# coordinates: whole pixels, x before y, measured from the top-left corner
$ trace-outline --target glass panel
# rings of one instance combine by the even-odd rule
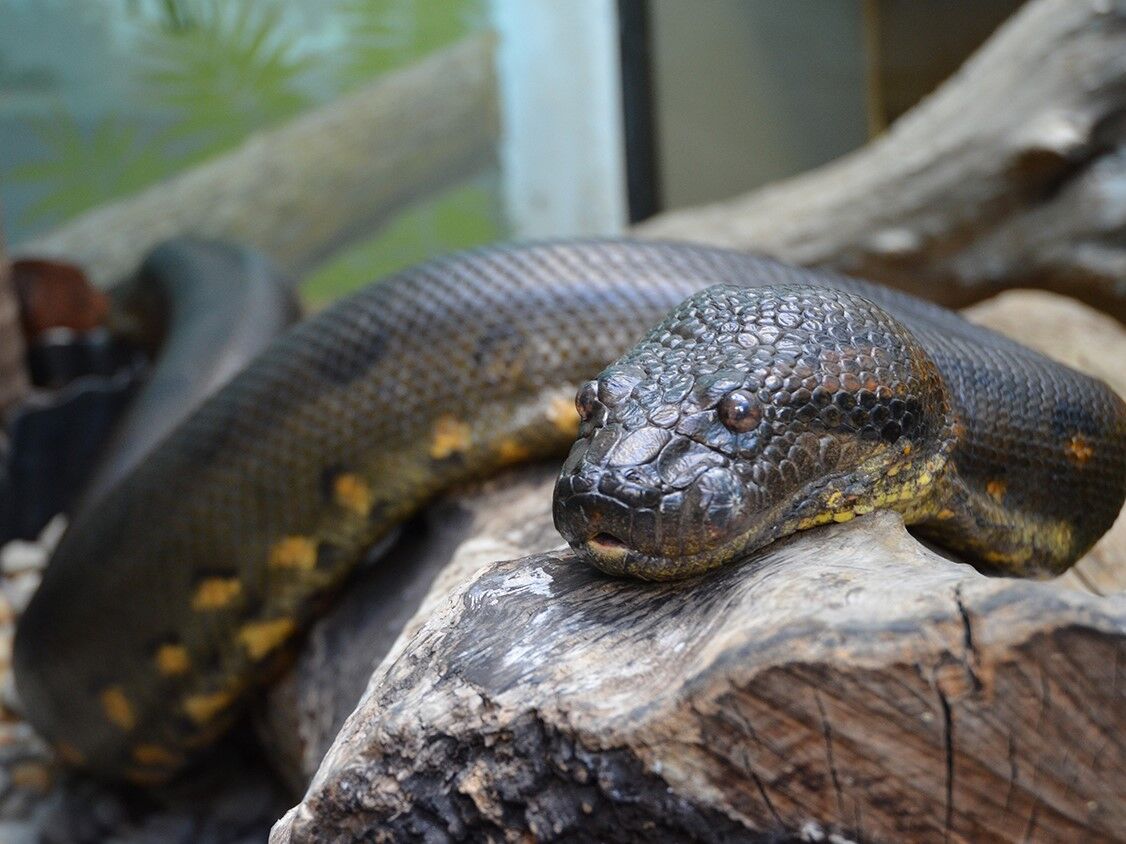
[[[0,192],[9,240],[15,246],[105,202],[131,193],[237,147],[254,131],[278,125],[488,26],[485,0],[242,0],[0,0]],[[418,199],[394,223],[336,256],[310,278],[306,289],[314,304],[437,252],[504,236],[496,169],[491,167],[470,180]]]

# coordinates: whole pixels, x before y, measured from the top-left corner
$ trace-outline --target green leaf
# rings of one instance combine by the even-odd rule
[[[485,17],[484,0],[466,0],[453,4],[446,0],[341,0],[338,8],[347,20],[349,36],[345,48],[340,51],[341,62],[337,72],[341,86],[347,88],[404,65],[455,42],[471,32],[481,28]]]
[[[495,240],[503,236],[504,230],[498,210],[500,205],[498,184],[495,173],[481,176],[441,194],[418,203],[393,219],[386,227],[370,238],[343,250],[308,276],[302,288],[303,297],[310,306],[316,308],[398,270],[429,258],[440,252],[464,248]]]
[[[42,151],[40,158],[7,170],[5,177],[13,181],[33,184],[42,190],[42,195],[25,209],[20,222],[27,226],[60,222],[115,197],[136,191],[173,172],[180,163],[179,159],[166,157],[154,139],[143,137],[138,127],[120,115],[106,115],[85,132],[73,116],[59,109],[54,115],[30,121],[30,126],[40,139]]]
[[[276,0],[242,0],[234,3],[221,0],[177,0],[173,26],[166,25],[145,33],[140,42],[141,91],[154,106],[171,110],[177,115],[164,136],[164,141],[185,144],[193,149],[196,161],[237,144],[254,131],[296,114],[311,103],[300,86],[312,63],[312,57],[299,55],[297,35],[284,31],[283,6]]]

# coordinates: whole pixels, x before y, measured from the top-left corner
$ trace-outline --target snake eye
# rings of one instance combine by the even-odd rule
[[[743,433],[749,431],[758,426],[762,417],[762,410],[753,395],[745,390],[735,390],[722,397],[717,408],[720,421],[733,433]]]
[[[588,421],[594,414],[597,402],[597,383],[594,381],[587,381],[580,389],[577,394],[575,401],[576,408],[580,418],[584,422]]]

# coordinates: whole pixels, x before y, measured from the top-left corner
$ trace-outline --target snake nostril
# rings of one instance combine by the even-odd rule
[[[597,384],[594,380],[585,382],[576,395],[575,403],[576,409],[582,422],[590,421],[594,414],[597,406]]]

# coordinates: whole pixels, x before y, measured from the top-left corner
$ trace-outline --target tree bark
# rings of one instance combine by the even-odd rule
[[[1047,288],[1078,297],[1126,320],[1126,62],[1126,3],[1121,0],[1037,0],[1024,6],[947,82],[870,144],[828,165],[725,202],[664,214],[641,225],[637,231],[646,236],[684,239],[767,253],[794,263],[828,266],[905,289],[950,306],[960,306],[1014,286]]]
[[[79,264],[96,283],[107,286],[128,276],[152,247],[170,237],[187,234],[231,240],[259,248],[290,273],[301,273],[354,238],[369,233],[403,206],[473,174],[493,159],[499,128],[492,36],[475,36],[278,128],[254,135],[237,149],[135,195],[87,212],[49,235],[20,245],[21,255],[59,258]]]
[[[924,548],[889,514],[796,536],[737,569],[690,583],[656,586],[606,579],[558,551],[549,509],[555,467],[530,468],[452,496],[428,514],[429,545],[417,536],[355,582],[339,606],[315,628],[294,672],[271,692],[266,738],[297,785],[329,750],[303,802],[275,827],[274,842],[362,839],[376,830],[403,839],[420,835],[681,840],[747,839],[831,830],[863,840],[964,840],[1102,840],[1115,837],[1125,821],[1126,759],[1121,738],[1120,666],[1126,655],[1126,517],[1070,572],[1046,584],[985,577]],[[1126,331],[1112,319],[1051,293],[1018,291],[972,308],[969,318],[1011,334],[1126,391]],[[417,611],[393,644],[383,605],[403,595]],[[363,691],[363,671],[384,656],[357,711],[344,719]]]

